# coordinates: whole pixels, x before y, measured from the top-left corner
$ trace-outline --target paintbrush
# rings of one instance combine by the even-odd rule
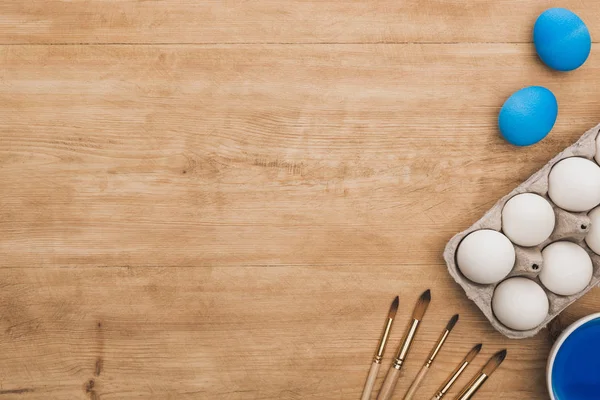
[[[445,329],[440,336],[436,344],[430,353],[428,358],[426,362],[423,366],[413,382],[409,388],[406,395],[405,394],[404,400],[411,400],[414,396],[420,385],[423,381],[435,359],[449,335],[452,330],[459,319],[459,315],[455,314],[449,321]]]
[[[379,371],[386,346],[398,307],[399,303],[399,298],[397,295],[390,306],[388,316],[382,332],[376,352],[362,393],[361,400],[369,400]]]
[[[452,373],[439,389],[436,394],[431,400],[441,400],[450,389],[466,368],[470,364],[480,351],[482,347],[482,344],[478,344],[473,347],[459,365]]]
[[[506,349],[495,353],[481,370],[461,392],[454,400],[467,400],[471,399],[484,383],[504,360],[507,354]]]
[[[386,376],[377,398],[379,400],[389,400],[392,396],[397,382],[399,378],[400,372],[417,332],[419,326],[428,307],[431,300],[431,294],[428,288],[420,297],[413,311],[411,324],[409,324],[409,328],[402,340],[395,358]]]

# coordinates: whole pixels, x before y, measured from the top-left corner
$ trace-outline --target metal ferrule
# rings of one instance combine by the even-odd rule
[[[450,331],[446,330],[441,334],[436,346],[430,353],[427,363],[428,368],[432,363],[442,347],[446,340],[449,335]]]
[[[487,374],[481,373],[478,377],[473,380],[467,387],[456,399],[459,400],[470,400],[488,378]]]
[[[405,360],[395,359],[392,366],[393,366],[394,369],[400,370]]]
[[[403,340],[398,352],[397,356],[394,362],[393,367],[399,370],[404,362],[410,348],[415,337],[417,329],[420,323],[420,321],[414,318],[404,339]]]
[[[374,357],[374,363],[380,364],[383,358],[384,353],[389,336],[391,331],[393,320],[392,318],[388,318],[386,325],[381,335],[378,348],[376,353]]]
[[[449,378],[435,396],[435,400],[441,400],[450,389],[459,377],[469,364],[469,362],[465,361],[461,364],[454,370]]]

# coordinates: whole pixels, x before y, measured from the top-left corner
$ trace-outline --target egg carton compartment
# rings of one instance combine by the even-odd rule
[[[578,141],[562,151],[520,185],[501,199],[480,219],[467,229],[457,234],[447,243],[444,253],[444,258],[450,274],[463,289],[469,299],[475,302],[496,330],[511,339],[520,339],[534,336],[569,305],[581,297],[600,282],[600,256],[596,255],[587,245],[584,239],[591,226],[591,221],[586,212],[569,212],[558,207],[548,196],[548,180],[550,171],[557,162],[570,157],[582,157],[595,162],[594,157],[596,153],[596,139],[600,130],[600,124],[582,135]],[[502,211],[507,201],[513,197],[523,193],[533,193],[544,197],[552,206],[555,216],[555,227],[550,237],[538,246],[530,247],[522,247],[514,244],[516,259],[514,267],[507,277],[496,283],[487,285],[475,283],[464,276],[457,266],[456,255],[459,244],[470,233],[483,229],[488,229],[502,232]],[[542,323],[533,329],[522,331],[512,329],[502,324],[495,316],[492,310],[492,296],[497,285],[509,278],[518,276],[525,277],[533,280],[543,288],[549,300],[549,313]],[[544,267],[544,261],[542,257],[542,250],[551,243],[564,240],[573,242],[581,246],[590,255],[593,266],[593,276],[588,286],[580,292],[570,296],[563,296],[552,293],[541,283],[538,276]]]

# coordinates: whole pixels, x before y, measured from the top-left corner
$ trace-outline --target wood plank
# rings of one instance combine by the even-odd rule
[[[292,266],[235,268],[33,268],[0,270],[0,330],[4,333],[0,345],[0,398],[47,399],[199,399],[343,399],[359,397],[385,313],[393,296],[400,293],[401,304],[384,365],[386,367],[401,336],[415,300],[427,283],[433,286],[433,300],[398,387],[398,398],[406,390],[440,331],[452,313],[461,311],[461,319],[420,392],[422,396],[433,393],[437,386],[473,344],[484,340],[484,350],[474,365],[479,368],[493,352],[506,346],[510,350],[508,359],[482,390],[481,398],[531,399],[544,397],[543,372],[550,341],[546,331],[534,338],[522,341],[509,340],[495,332],[439,265],[426,265],[407,267],[363,265],[359,266],[305,267]],[[597,309],[600,293],[594,290],[560,317],[563,325]],[[471,368],[466,375],[474,375],[476,368]]]
[[[355,264],[392,265],[440,264],[443,246],[454,233],[468,226],[501,197],[597,122],[600,63],[596,50],[582,71],[566,75],[553,74],[536,62],[530,45],[454,45],[156,46],[0,46],[0,60],[5,67],[0,73],[0,206],[2,267],[71,266],[323,265]],[[495,120],[501,103],[512,91],[529,83],[543,84],[555,91],[560,103],[560,116],[552,135],[536,147],[516,149],[499,138]]]
[[[227,0],[198,1],[194,0],[113,1],[103,0],[5,0],[0,3],[0,44],[17,43],[331,43],[420,42],[530,42],[533,23],[542,10],[558,5],[551,0],[533,0],[525,2],[518,0],[489,1],[485,0],[381,0],[377,1],[355,0],[289,0],[283,3],[276,0],[249,1]],[[576,12],[587,22],[593,37],[600,37],[600,4],[593,0],[563,0],[559,4]]]

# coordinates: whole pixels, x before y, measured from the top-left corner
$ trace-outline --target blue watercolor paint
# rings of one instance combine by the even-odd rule
[[[551,374],[553,394],[557,400],[596,400],[600,398],[600,317],[582,325],[570,334],[560,347],[554,361]]]

